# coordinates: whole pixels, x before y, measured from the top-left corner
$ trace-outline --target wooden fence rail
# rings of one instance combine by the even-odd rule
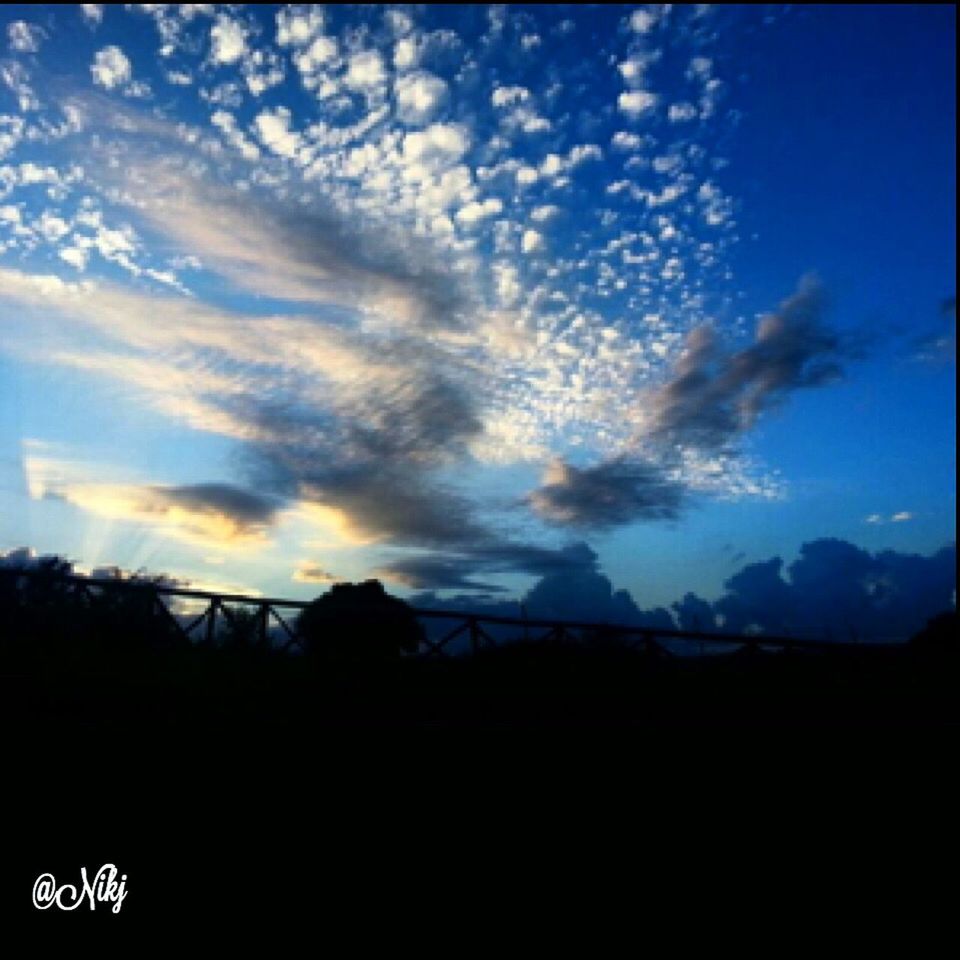
[[[836,652],[844,650],[890,649],[891,643],[834,641],[796,637],[679,630],[632,625],[578,621],[537,619],[412,608],[419,621],[452,621],[452,627],[438,639],[425,638],[414,655],[423,659],[450,656],[449,646],[460,637],[468,638],[466,649],[474,655],[484,648],[503,644],[492,636],[492,627],[516,628],[519,638],[546,645],[616,643],[653,654],[666,653],[663,642],[684,641],[740,648]],[[238,630],[242,628],[236,607],[254,611],[252,633],[259,645],[272,646],[271,633],[281,641],[276,648],[285,653],[302,646],[294,625],[295,615],[308,606],[309,601],[212,592],[136,579],[99,579],[52,573],[42,570],[2,569],[0,580],[18,584],[20,580],[49,582],[95,606],[110,595],[134,592],[185,641],[216,645],[219,620]],[[163,598],[205,603],[203,611],[192,615],[175,615]]]

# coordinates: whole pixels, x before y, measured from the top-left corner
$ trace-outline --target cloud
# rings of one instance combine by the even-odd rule
[[[655,464],[618,458],[591,467],[579,468],[559,460],[554,461],[546,471],[543,485],[527,497],[529,504],[539,515],[550,522],[580,527],[600,529],[642,520],[657,520],[674,519],[678,516],[684,499],[682,487]]]
[[[776,312],[761,318],[753,344],[736,352],[725,351],[711,326],[699,325],[688,334],[683,349],[664,383],[641,392],[634,433],[625,450],[590,467],[576,467],[558,459],[549,466],[543,485],[526,499],[535,512],[551,523],[602,529],[643,520],[675,519],[690,502],[692,491],[774,495],[775,487],[749,478],[736,444],[763,412],[783,402],[792,391],[830,383],[841,375],[840,358],[846,354],[840,338],[822,323],[824,295],[817,281],[805,279],[793,296],[784,301]]]
[[[95,25],[99,24],[103,18],[103,4],[80,4],[81,14],[88,23]]]
[[[317,5],[288,6],[276,12],[276,39],[279,46],[303,46],[313,39],[315,35],[321,32],[324,26],[325,18],[323,9]]]
[[[39,26],[20,20],[9,22],[7,28],[8,45],[13,51],[21,53],[37,53],[43,40],[47,37],[46,32]]]
[[[377,572],[383,578],[416,589],[468,589],[487,593],[503,591],[502,586],[475,580],[475,575],[522,574],[540,577],[559,575],[576,575],[597,571],[597,555],[587,544],[580,542],[552,548],[520,543],[485,531],[460,544],[457,551],[443,550],[427,555],[420,554],[400,556],[382,565]]]
[[[387,565],[374,570],[373,576],[410,589],[440,589],[444,590],[459,589],[482,593],[503,592],[505,588],[494,584],[475,579],[467,573],[467,568],[474,566],[460,558],[453,558],[438,556],[424,556],[396,560]]]
[[[94,83],[110,90],[128,82],[132,77],[132,69],[130,61],[119,47],[112,45],[99,50],[96,54],[94,61],[90,68]]]
[[[411,73],[404,74],[397,78],[394,88],[397,104],[397,117],[407,124],[421,124],[427,122],[443,104],[448,92],[447,84],[440,78],[423,70]]]
[[[456,221],[469,225],[475,224],[488,217],[497,215],[502,211],[503,205],[499,198],[489,198],[481,202],[472,201],[460,208],[456,214]]]
[[[646,611],[640,609],[629,592],[622,590],[614,591],[610,579],[596,571],[554,573],[543,578],[524,596],[523,605],[530,618],[573,620],[674,629],[675,625],[670,613],[662,608]]]
[[[75,345],[36,357],[124,379],[154,399],[159,408],[195,426],[244,441],[248,463],[282,496],[323,504],[346,513],[358,532],[371,537],[393,538],[418,545],[463,542],[482,533],[465,500],[430,480],[432,470],[463,457],[467,443],[483,430],[472,388],[457,377],[454,362],[416,340],[392,339],[392,353],[383,353],[376,339],[303,318],[246,317],[206,308],[189,301],[130,294],[92,284],[69,285],[55,278],[37,278],[11,271],[0,271],[0,295],[79,319],[105,339],[122,342],[124,350],[98,345],[88,330]],[[159,311],[166,320],[161,326],[149,321]],[[60,336],[76,335],[69,327]]]
[[[214,64],[223,65],[228,65],[241,60],[247,51],[246,40],[247,32],[241,23],[224,14],[219,14],[215,23],[210,29],[210,59]]]
[[[57,465],[40,458],[27,458],[25,463],[31,496],[35,498],[60,499],[92,513],[112,519],[142,523],[155,527],[164,535],[207,546],[229,545],[233,549],[261,546],[278,515],[279,505],[277,501],[228,484],[203,484],[168,486],[85,482],[58,476]]]
[[[636,119],[653,111],[657,104],[659,99],[657,95],[651,92],[642,90],[620,92],[618,99],[618,109],[632,119]]]
[[[494,107],[498,107],[513,106],[530,100],[530,92],[525,87],[517,86],[498,86],[494,90],[491,96],[491,102]]]
[[[331,585],[338,582],[341,582],[341,578],[337,578],[315,563],[304,561],[297,566],[292,575],[292,579],[296,582],[316,584]]]
[[[688,335],[683,352],[675,365],[671,379],[651,393],[647,401],[651,412],[647,434],[683,445],[709,449],[723,447],[752,426],[760,414],[782,402],[792,391],[832,383],[841,377],[844,352],[840,337],[825,326],[822,318],[825,300],[822,288],[816,280],[807,277],[794,295],[783,302],[777,311],[760,319],[753,345],[732,353],[724,353],[711,326],[699,326]]]
[[[542,251],[544,247],[544,240],[542,234],[532,229],[524,231],[522,239],[521,247],[523,254],[530,254]]]
[[[522,611],[531,619],[558,619],[675,629],[675,623],[666,609],[641,610],[627,590],[613,590],[610,580],[599,571],[595,552],[582,542],[552,551],[542,551],[539,559],[527,558],[532,561],[528,571],[541,578],[517,602],[481,600],[476,594],[502,592],[500,588],[488,583],[473,584],[465,577],[465,567],[447,561],[437,572],[414,561],[413,569],[422,575],[409,584],[415,587],[437,589],[465,589],[473,591],[474,595],[442,600],[431,594],[415,596],[410,600],[417,607],[451,610],[515,617]]]
[[[724,631],[739,632],[750,629],[760,632],[841,639],[906,639],[920,629],[931,616],[951,607],[956,575],[956,550],[953,544],[927,557],[888,551],[872,554],[843,540],[826,538],[803,544],[798,558],[789,566],[789,578],[783,578],[781,558],[748,565],[725,583],[727,593],[711,605]]]
[[[400,327],[420,329],[463,326],[464,298],[453,275],[427,262],[428,253],[408,241],[405,247],[387,231],[366,230],[319,206],[305,207],[249,196],[245,196],[192,177],[177,164],[158,164],[131,167],[128,174],[141,185],[144,215],[175,242],[246,289],[261,296],[362,310]],[[274,129],[277,114],[264,112],[257,118],[270,126],[275,146],[286,136],[285,115],[280,117],[280,126]],[[433,126],[422,135],[446,142]],[[295,148],[284,141],[282,150],[295,152]]]
[[[375,50],[361,50],[351,55],[348,60],[344,83],[351,89],[369,94],[379,92],[386,82],[387,76],[383,60],[379,52]]]
[[[584,546],[571,548],[580,561],[545,573],[520,600],[529,617],[615,623],[656,628],[789,635],[819,639],[906,640],[920,630],[931,617],[954,606],[956,574],[956,549],[954,544],[926,556],[887,551],[872,554],[841,539],[823,539],[803,543],[798,557],[785,572],[780,556],[746,565],[725,582],[725,594],[710,602],[689,591],[667,609],[642,610],[628,590],[616,590],[597,567],[595,554]],[[517,604],[465,596],[453,601],[422,595],[411,599],[418,606],[517,617]]]

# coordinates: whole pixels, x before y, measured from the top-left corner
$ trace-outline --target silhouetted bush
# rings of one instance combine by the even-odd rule
[[[245,650],[253,649],[266,644],[265,640],[261,644],[261,618],[257,611],[241,606],[221,607],[224,622],[221,632],[223,647],[228,649]]]
[[[344,663],[362,663],[395,660],[403,653],[415,653],[425,634],[410,606],[403,601],[387,594],[379,581],[368,580],[360,584],[338,584],[303,610],[297,621],[296,629],[308,655],[326,660]]]
[[[910,648],[913,653],[924,659],[948,659],[955,660],[960,658],[960,625],[957,610],[942,612],[930,620],[924,629],[910,639]]]

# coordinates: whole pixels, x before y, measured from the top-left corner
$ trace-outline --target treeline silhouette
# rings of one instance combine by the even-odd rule
[[[380,583],[339,584],[308,605],[292,623],[267,625],[265,605],[223,604],[218,629],[201,631],[195,640],[186,629],[192,616],[167,605],[160,592],[170,581],[147,577],[110,587],[85,587],[61,561],[51,560],[28,572],[0,569],[0,700],[6,722],[37,731],[71,722],[95,729],[122,719],[130,736],[146,729],[306,732],[319,727],[546,726],[826,725],[837,724],[896,725],[958,724],[957,685],[960,674],[955,610],[941,613],[907,644],[869,647],[843,643],[782,647],[745,636],[743,646],[721,654],[706,640],[710,655],[671,656],[669,643],[631,644],[616,628],[600,625],[579,630],[575,639],[555,629],[547,642],[534,642],[522,629],[497,644],[472,621],[485,640],[470,657],[416,657],[417,652],[437,650],[412,607],[385,592]]]

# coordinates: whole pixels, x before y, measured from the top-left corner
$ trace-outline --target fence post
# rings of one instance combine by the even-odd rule
[[[262,602],[258,607],[257,620],[258,618],[257,631],[259,644],[265,647],[267,646],[267,625],[269,613],[269,606]]]
[[[206,634],[206,642],[209,646],[213,646],[215,642],[215,634],[217,613],[219,604],[219,598],[214,598],[211,602],[207,613]]]

